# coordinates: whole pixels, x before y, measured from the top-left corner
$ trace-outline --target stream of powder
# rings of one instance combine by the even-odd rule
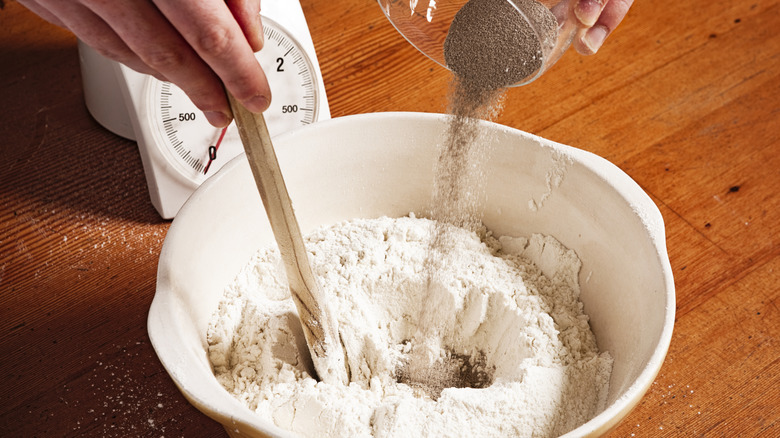
[[[448,67],[453,73],[449,95],[449,122],[444,141],[440,144],[435,176],[431,216],[435,220],[472,230],[481,222],[481,202],[484,197],[485,176],[482,169],[489,154],[487,139],[480,138],[480,119],[491,120],[498,115],[506,88],[522,81],[533,75],[542,67],[543,55],[542,47],[549,47],[557,37],[557,22],[555,16],[537,0],[514,0],[517,5],[535,25],[539,33],[535,32],[508,0],[470,0],[456,13],[444,44],[444,54]]]
[[[420,390],[433,399],[438,399],[442,389],[449,387],[462,387],[481,388],[491,384],[490,370],[486,370],[480,355],[470,357],[444,348],[441,341],[448,329],[441,319],[434,316],[442,311],[436,302],[437,288],[442,282],[439,273],[448,260],[447,256],[456,248],[458,240],[453,234],[451,225],[477,233],[481,229],[482,207],[485,196],[484,160],[489,156],[488,142],[481,139],[480,119],[491,119],[500,109],[503,91],[488,88],[454,77],[450,92],[450,118],[444,140],[439,146],[435,172],[433,198],[429,215],[435,220],[424,268],[427,273],[426,296],[417,316],[418,330],[411,342],[411,352],[406,363],[398,371],[398,380]]]
[[[534,31],[507,0],[469,0],[455,16],[444,44],[445,59],[453,74],[449,96],[449,121],[444,140],[439,146],[430,216],[436,223],[426,263],[428,274],[428,297],[420,310],[419,331],[412,343],[412,352],[408,362],[399,371],[399,381],[416,386],[436,398],[444,386],[479,387],[490,379],[483,378],[482,365],[478,358],[468,358],[442,349],[440,340],[444,334],[441,322],[428,316],[437,312],[433,290],[439,282],[438,273],[455,244],[446,224],[476,232],[481,224],[486,181],[484,165],[489,155],[489,139],[483,138],[480,120],[492,120],[500,111],[506,87],[522,81],[536,73],[542,66],[542,46],[553,44],[557,34],[557,20],[547,8],[535,0],[515,0],[517,4],[535,24],[541,35]],[[462,370],[459,375],[453,369]]]
[[[500,112],[504,90],[484,88],[480,85],[454,77],[449,95],[450,105],[448,109],[450,116],[444,140],[439,146],[438,157],[435,168],[434,190],[431,208],[431,217],[438,221],[475,231],[480,222],[485,186],[484,163],[489,155],[488,142],[481,139],[480,119],[490,120]]]

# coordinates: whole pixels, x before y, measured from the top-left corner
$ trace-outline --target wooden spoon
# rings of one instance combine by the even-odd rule
[[[333,384],[349,384],[346,353],[339,336],[337,321],[329,310],[326,299],[310,266],[303,240],[275,153],[274,149],[263,115],[250,112],[229,93],[227,93],[230,104],[246,154],[284,264],[292,297],[298,311],[309,350],[317,373],[322,381]]]

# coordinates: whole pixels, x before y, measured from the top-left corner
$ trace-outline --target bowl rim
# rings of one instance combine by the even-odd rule
[[[601,435],[615,428],[641,400],[660,371],[671,342],[676,310],[676,296],[672,270],[667,251],[664,223],[659,209],[646,192],[622,170],[606,159],[585,150],[555,142],[511,127],[488,121],[479,122],[495,130],[534,139],[546,147],[551,147],[578,162],[610,185],[631,205],[640,207],[640,220],[644,223],[659,256],[665,290],[665,303],[662,330],[648,361],[637,377],[627,389],[601,412],[586,422],[561,436],[567,438]],[[229,424],[253,429],[271,436],[293,436],[290,432],[264,422],[247,408],[231,410],[221,406],[214,406],[201,394],[191,391],[181,383],[177,363],[181,362],[175,353],[165,348],[170,331],[165,305],[172,299],[164,259],[172,242],[177,239],[177,222],[175,218],[167,232],[159,260],[156,288],[147,319],[147,329],[150,340],[159,360],[184,397],[201,412],[225,426]],[[376,112],[343,116],[321,121],[273,137],[279,143],[312,129],[330,129],[342,125],[370,123],[391,119],[413,122],[439,123],[447,118],[448,114],[413,112]],[[197,199],[241,165],[246,159],[243,153],[235,157],[199,187],[185,203],[177,216],[184,216],[197,203]]]

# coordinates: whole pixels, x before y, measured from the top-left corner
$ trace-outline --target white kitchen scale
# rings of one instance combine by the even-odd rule
[[[79,41],[79,49],[86,106],[95,120],[109,130],[138,143],[152,203],[163,218],[172,219],[190,195],[199,185],[231,159],[244,151],[234,123],[224,129],[214,128],[178,87],[145,74],[141,74],[103,56]],[[271,106],[264,114],[271,136],[277,135],[303,125],[330,118],[330,113],[321,73],[311,36],[299,0],[264,0],[261,13],[265,39],[264,47],[256,55],[268,79],[272,94]]]

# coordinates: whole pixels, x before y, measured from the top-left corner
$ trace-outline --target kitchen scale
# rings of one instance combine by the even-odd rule
[[[104,57],[79,40],[79,49],[86,106],[96,121],[114,133],[137,142],[152,203],[164,220],[173,218],[190,195],[198,186],[231,159],[244,151],[234,123],[224,129],[214,128],[181,90],[172,84],[138,72]],[[265,41],[264,47],[256,56],[268,78],[272,94],[271,106],[264,114],[270,132],[273,136],[316,121],[331,118],[321,73],[311,36],[299,0],[263,0],[262,13]]]

